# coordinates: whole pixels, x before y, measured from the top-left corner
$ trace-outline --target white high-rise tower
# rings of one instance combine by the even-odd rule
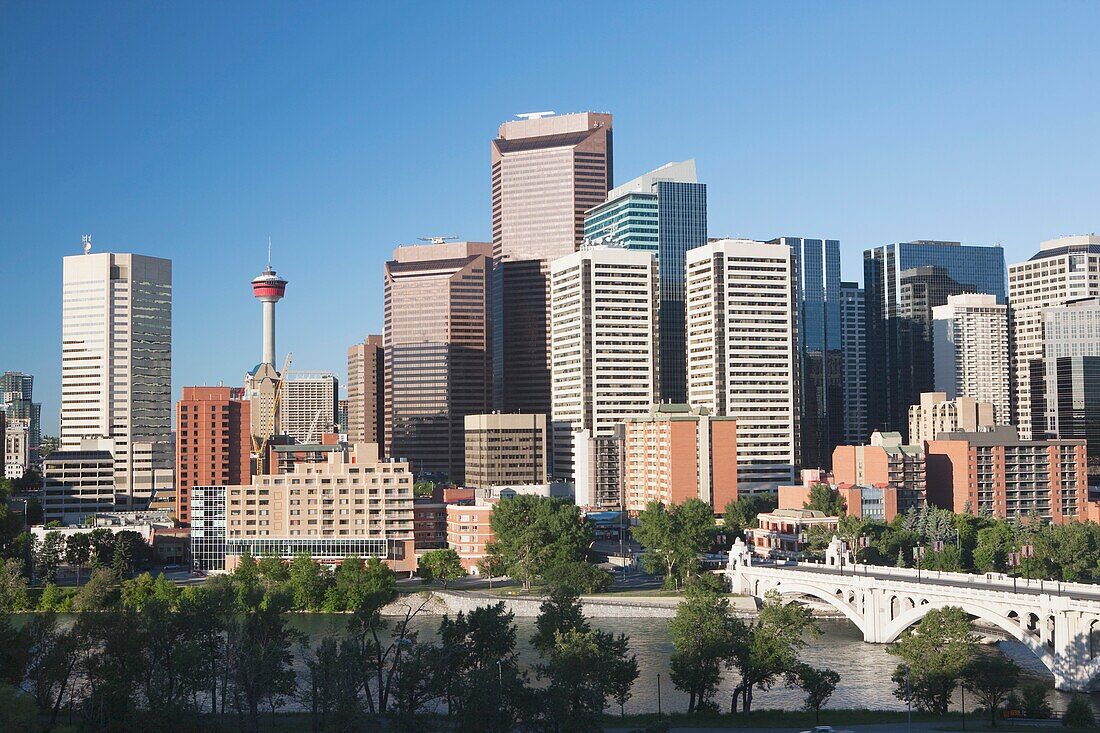
[[[142,506],[158,490],[170,491],[174,484],[171,468],[171,375],[172,269],[170,260],[133,254],[91,253],[87,240],[84,254],[63,258],[62,397],[60,424],[61,447],[66,450],[80,449],[82,439],[105,439],[113,454],[115,491],[122,508]]]

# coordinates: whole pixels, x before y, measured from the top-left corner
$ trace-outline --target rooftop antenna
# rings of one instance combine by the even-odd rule
[[[440,236],[419,237],[418,239],[433,244],[443,244],[449,241],[459,240],[459,236],[455,235],[448,235]]]
[[[82,235],[82,243],[84,254],[89,254],[92,248],[91,235]]]
[[[270,270],[271,262],[271,238],[269,235],[268,240],[268,247],[267,266]]]
[[[540,112],[536,112],[520,113],[515,115],[517,118],[529,120],[537,120],[545,117],[552,116],[556,114],[554,111],[542,111]]]

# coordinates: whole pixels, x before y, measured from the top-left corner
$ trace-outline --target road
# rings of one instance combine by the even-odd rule
[[[1095,590],[1080,588],[1080,584],[1073,588],[1072,592],[1059,581],[1049,580],[1029,580],[1021,577],[1011,584],[1004,581],[989,582],[981,575],[972,575],[970,581],[952,578],[937,577],[934,571],[928,571],[922,578],[903,578],[884,572],[875,571],[874,566],[861,565],[841,570],[821,565],[808,564],[790,565],[791,570],[810,572],[823,575],[842,576],[856,575],[870,577],[885,581],[927,583],[931,585],[972,589],[981,589],[1037,596],[1044,594],[1055,595],[1066,595],[1076,598],[1100,601],[1100,586],[1096,586]],[[785,567],[781,564],[754,560],[754,565],[759,564],[766,566]]]
[[[923,722],[914,722],[910,728],[907,723],[887,723],[845,726],[838,726],[837,731],[850,731],[854,733],[926,733],[957,728],[958,722],[937,723]],[[719,731],[735,731],[739,733],[797,733],[807,729],[803,727],[735,727],[725,728],[671,727],[669,733],[715,733]],[[640,729],[634,728],[605,728],[606,733],[629,733]]]

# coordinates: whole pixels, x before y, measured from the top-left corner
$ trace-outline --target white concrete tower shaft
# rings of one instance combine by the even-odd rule
[[[287,283],[285,279],[278,277],[275,271],[268,265],[261,275],[252,280],[252,284],[254,296],[262,302],[263,312],[263,355],[261,363],[275,365],[275,305],[284,296]]]

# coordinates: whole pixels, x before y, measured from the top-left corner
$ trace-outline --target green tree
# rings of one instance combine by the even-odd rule
[[[532,646],[544,656],[549,655],[555,644],[558,636],[564,633],[575,631],[586,633],[591,630],[587,619],[583,614],[578,596],[567,587],[556,588],[542,603],[536,622],[536,632],[531,640]]]
[[[33,702],[26,696],[17,693],[14,687],[4,684],[0,686],[0,730],[13,731],[32,731],[39,725],[37,711]]]
[[[455,713],[457,731],[511,731],[526,711],[526,695],[517,664],[515,649],[517,638],[514,616],[502,603],[475,608],[467,614],[459,612],[453,619],[445,615],[440,624],[441,661],[448,673],[444,675],[441,692],[446,702],[448,712]]]
[[[229,667],[229,681],[233,706],[246,722],[246,729],[251,733],[260,733],[259,717],[261,708],[275,712],[294,693],[296,686],[296,675],[292,666],[293,658],[292,645],[301,637],[287,626],[285,617],[277,604],[265,604],[254,611],[236,619],[229,627],[227,643],[227,663]]]
[[[1064,713],[1063,720],[1063,725],[1070,727],[1083,728],[1093,728],[1097,722],[1089,700],[1086,696],[1078,694],[1071,698]]]
[[[637,675],[637,662],[633,656],[627,657],[629,642],[625,635],[613,636],[603,631],[583,631],[575,629],[556,633],[554,644],[544,655],[546,662],[538,666],[538,675],[549,683],[542,691],[541,715],[545,730],[557,733],[566,731],[580,733],[602,731],[602,715],[612,688],[611,680],[616,678],[632,684]]]
[[[114,603],[115,594],[114,589],[114,577],[110,570],[100,569],[93,572],[89,579],[77,592],[73,599],[73,610],[79,612],[91,612],[108,610]]]
[[[59,567],[64,557],[65,549],[65,539],[63,534],[59,532],[47,532],[42,541],[35,543],[35,577],[43,583],[55,582]]]
[[[37,605],[37,610],[41,612],[63,612],[67,610],[71,610],[71,602],[64,592],[55,583],[48,583],[44,588]]]
[[[648,572],[663,575],[667,587],[678,587],[698,568],[698,556],[709,548],[715,532],[713,515],[708,504],[697,499],[689,499],[682,504],[666,506],[656,501],[649,502],[645,510],[638,515],[638,525],[633,530],[634,538],[647,549],[642,557],[643,565]]]
[[[435,549],[424,553],[420,560],[419,566],[423,578],[426,583],[435,580],[441,581],[445,590],[450,581],[456,580],[466,576],[466,571],[457,552],[453,549]]]
[[[1004,572],[1007,568],[1007,556],[1013,541],[1013,533],[1007,523],[997,522],[991,526],[978,529],[975,547],[972,553],[974,568],[982,573],[995,572]]]
[[[300,553],[294,557],[288,569],[287,588],[290,594],[293,608],[300,611],[308,611],[319,610],[322,605],[327,585],[327,579],[320,565],[307,553]]]
[[[69,536],[67,540],[64,557],[66,562],[77,569],[77,586],[81,581],[81,574],[84,566],[88,564],[91,558],[92,549],[91,544],[91,538],[89,534],[81,532]]]
[[[121,603],[123,608],[140,612],[153,597],[154,591],[154,580],[149,572],[144,572],[136,577],[122,581],[121,586]]]
[[[842,516],[846,509],[844,500],[836,490],[825,484],[818,483],[813,485],[810,489],[808,501],[804,502],[804,508],[822,512],[828,516]]]
[[[1047,719],[1052,717],[1053,711],[1048,699],[1048,690],[1046,685],[1040,682],[1033,682],[1022,687],[1022,706],[1025,717],[1032,719]]]
[[[971,631],[969,617],[963,609],[956,607],[946,607],[930,611],[915,628],[911,629],[887,650],[902,660],[892,676],[896,686],[895,695],[904,701],[910,701],[919,708],[940,715],[946,714],[952,694],[968,666],[976,648],[977,638]]]
[[[326,612],[354,611],[363,606],[369,596],[382,592],[388,597],[395,581],[395,577],[392,570],[378,558],[372,557],[364,562],[362,558],[352,556],[344,559],[337,567],[333,574],[333,582],[326,592],[323,607]]]
[[[727,503],[724,509],[723,520],[723,526],[727,532],[743,537],[746,529],[756,527],[758,514],[767,513],[777,508],[778,504],[777,495],[770,493],[768,494],[752,494],[740,497]]]
[[[488,555],[507,569],[508,574],[522,581],[524,588],[529,590],[534,579],[556,565],[583,560],[592,540],[592,529],[583,520],[578,508],[561,500],[530,495],[520,495],[495,504],[491,517],[494,540],[486,548]]]
[[[27,590],[28,584],[26,578],[22,575],[23,566],[22,562],[16,559],[9,559],[0,562],[0,612],[5,613],[18,612],[26,609],[29,604]]]
[[[676,614],[669,626],[674,647],[671,662],[670,676],[674,685],[689,695],[688,714],[717,708],[713,700],[720,682],[722,664],[732,656],[735,639],[746,631],[744,624],[733,615],[727,598],[701,584],[689,584],[685,590],[685,596],[677,608]]]
[[[112,557],[111,568],[114,579],[118,584],[130,579],[133,575],[134,567],[133,553],[131,543],[121,536],[116,535],[116,539],[114,551]]]
[[[807,694],[803,706],[804,710],[813,712],[815,716],[815,724],[820,722],[820,710],[832,695],[840,679],[839,673],[831,669],[818,669],[804,663],[798,663],[786,673],[787,684],[801,688]]]
[[[995,727],[997,723],[997,710],[1017,686],[1021,670],[1016,663],[997,652],[983,652],[975,654],[963,672],[963,685],[966,690],[970,691],[980,704],[988,710],[991,717],[991,725]]]
[[[286,563],[279,557],[272,555],[265,555],[258,560],[257,567],[261,580],[266,587],[274,589],[279,589],[286,583],[289,578],[289,569]]]
[[[728,665],[738,670],[741,679],[734,690],[731,708],[736,710],[736,699],[740,693],[743,711],[748,715],[751,711],[753,689],[766,690],[780,677],[795,669],[798,662],[798,654],[805,645],[805,632],[818,632],[813,623],[810,608],[797,604],[784,604],[776,591],[769,591],[754,622],[741,633],[736,635]]]
[[[333,636],[326,636],[313,648],[304,645],[302,657],[306,667],[305,684],[300,700],[311,716],[313,732],[334,730],[340,733],[348,733],[356,729],[362,712],[358,694],[359,675],[356,668],[353,648],[348,643],[339,643]]]
[[[575,561],[561,564],[551,568],[544,572],[543,579],[550,590],[560,589],[577,595],[602,592],[610,588],[613,578],[610,572],[585,561]]]

